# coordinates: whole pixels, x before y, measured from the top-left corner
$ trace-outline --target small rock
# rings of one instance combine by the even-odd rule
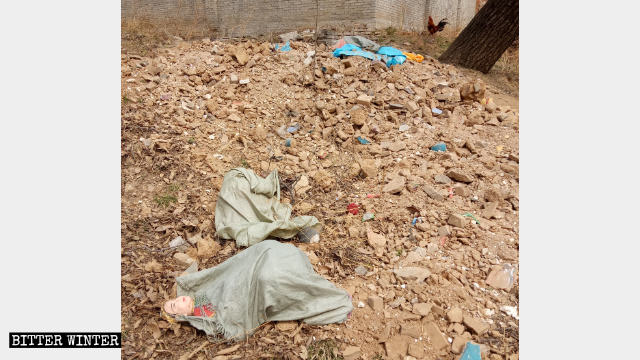
[[[423,359],[424,357],[424,347],[422,343],[420,342],[413,342],[409,344],[408,350],[408,354],[413,357],[417,359]],[[407,358],[404,359],[407,360]]]
[[[183,265],[191,265],[195,260],[187,255],[188,254],[178,252],[173,255],[174,259]]]
[[[206,107],[209,112],[210,113],[214,113],[217,109],[217,103],[213,100],[208,100],[205,104]]]
[[[385,246],[387,241],[385,237],[383,235],[374,233],[374,232],[369,229],[367,231],[367,240],[369,244],[370,245],[375,248],[381,247]]]
[[[419,110],[421,108],[415,103],[417,102],[412,101],[408,101],[406,104],[406,106],[407,110],[411,113],[413,113]]]
[[[361,95],[357,97],[356,102],[363,105],[368,106],[370,105],[373,98],[372,96],[369,96],[365,94],[361,94]]]
[[[497,106],[491,99],[485,106],[485,110],[491,113],[495,112],[497,108]]]
[[[369,296],[367,300],[368,305],[376,312],[383,311],[384,307],[383,299],[381,297],[377,296]]]
[[[448,219],[448,224],[453,226],[462,228],[464,227],[466,223],[466,219],[462,216],[455,214],[451,214]]]
[[[385,342],[385,348],[388,359],[393,360],[404,360],[404,356],[406,356],[408,349],[408,344],[413,341],[410,337],[401,335],[396,335],[391,338]]]
[[[479,102],[485,97],[485,93],[486,87],[483,81],[479,79],[474,80],[476,81],[465,83],[460,89],[460,95],[462,100],[471,100]]]
[[[459,323],[454,323],[452,327],[453,327],[453,331],[460,335],[463,334],[465,329],[463,325]]]
[[[425,186],[424,189],[425,193],[431,198],[437,201],[444,201],[444,199],[445,197],[432,188],[428,186]]]
[[[233,83],[237,83],[239,80],[238,76],[235,74],[231,74],[230,77],[230,82]]]
[[[498,250],[498,254],[502,259],[512,261],[517,261],[518,259],[518,251],[509,247],[504,246],[506,247],[502,247]]]
[[[495,218],[497,214],[497,203],[495,202],[487,202],[483,204],[483,205],[482,217],[489,219]]]
[[[485,281],[488,285],[494,288],[499,289],[505,289],[506,291],[510,291],[514,283],[514,277],[515,269],[512,265],[508,264],[501,264],[503,265],[494,266]]]
[[[429,314],[431,310],[432,304],[424,303],[415,303],[417,304],[413,304],[413,308],[412,312],[421,316],[425,316]]]
[[[432,273],[428,269],[420,267],[401,267],[403,268],[394,269],[393,272],[398,276],[406,280],[415,280],[417,284],[422,282]]]
[[[446,174],[449,178],[453,179],[460,182],[469,183],[473,182],[473,178],[469,175],[459,170],[450,169]]]
[[[452,309],[447,312],[447,318],[449,322],[456,323],[461,323],[463,320],[463,313],[461,309],[457,307],[453,307]]]
[[[358,359],[361,355],[361,351],[360,347],[354,346],[349,346],[344,350],[342,351],[342,355],[344,360],[354,360]]]
[[[405,185],[405,178],[401,176],[396,176],[398,177],[393,178],[389,183],[384,186],[382,191],[386,193],[390,193],[393,194],[401,192],[404,189]]]
[[[366,275],[368,271],[367,270],[364,266],[360,265],[355,268],[355,273],[361,276],[362,276]]]
[[[468,188],[464,185],[460,184],[457,184],[453,186],[454,194],[462,197],[466,198],[470,196],[470,192]]]
[[[233,112],[226,118],[229,120],[236,122],[241,122],[242,120],[240,116],[237,113]]]
[[[434,179],[436,183],[441,184],[448,184],[452,183],[452,180],[447,176],[443,174],[437,174]]]
[[[505,196],[504,195],[501,190],[496,187],[493,187],[486,190],[485,189],[484,196],[485,200],[489,202],[499,202],[503,200]]]
[[[441,307],[437,305],[432,305],[432,309],[431,307],[432,312],[438,315],[439,316],[445,316],[445,310]]]
[[[436,322],[428,322],[425,327],[425,331],[431,341],[433,348],[437,351],[441,350],[449,346],[449,343],[445,337],[440,331],[435,323]]]
[[[360,169],[360,173],[365,177],[376,177],[378,170],[376,163],[374,159],[363,159],[359,161]]]
[[[455,354],[460,354],[463,350],[466,344],[470,339],[466,337],[462,336],[455,336],[452,343],[452,347],[451,351]]]
[[[406,144],[403,142],[398,141],[389,144],[386,146],[389,151],[395,152],[403,150],[406,148]]]
[[[481,335],[485,333],[489,328],[489,324],[479,319],[477,319],[467,315],[465,315],[463,321],[464,325],[478,335]]]
[[[249,58],[248,54],[239,46],[238,45],[235,49],[234,54],[233,54],[237,61],[240,65],[244,65],[248,62]]]
[[[358,107],[354,109],[353,109],[349,112],[352,123],[357,126],[363,126],[365,123],[367,119],[367,114],[364,109],[360,108],[362,107]]]
[[[420,325],[417,323],[403,323],[401,326],[401,335],[405,335],[410,336],[417,339],[421,336],[421,332]]]

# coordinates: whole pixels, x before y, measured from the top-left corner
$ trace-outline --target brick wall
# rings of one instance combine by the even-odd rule
[[[276,33],[307,28],[311,29],[315,28],[316,0],[121,0],[121,16],[125,18],[137,16],[160,20],[170,19],[205,23],[216,29],[221,36],[230,37]],[[362,24],[371,29],[393,27],[421,31],[425,29],[426,19],[431,14],[436,21],[446,16],[453,26],[462,29],[471,19],[475,13],[476,0],[319,0],[318,21],[321,28],[342,28],[347,34],[352,27]]]

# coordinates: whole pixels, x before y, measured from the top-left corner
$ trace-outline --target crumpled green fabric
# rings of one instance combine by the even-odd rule
[[[318,225],[318,219],[312,216],[300,216],[290,219],[292,209],[291,205],[280,203],[280,188],[277,170],[275,170],[265,178],[260,177],[251,170],[243,168],[234,168],[225,174],[215,209],[215,224],[217,235],[224,239],[234,239],[238,246],[251,246],[269,237],[288,239],[293,238],[301,229]]]
[[[272,240],[265,240],[242,251],[215,267],[195,272],[197,265],[193,265],[186,272],[191,272],[176,279],[178,296],[206,297],[214,307],[215,315],[211,317],[185,316],[175,316],[178,321],[187,321],[193,326],[216,338],[223,338],[229,340],[242,340],[253,333],[258,326],[268,321],[280,321],[301,320],[312,325],[319,325],[344,322],[353,308],[350,296],[346,291],[338,288],[315,272],[306,255],[295,246]]]

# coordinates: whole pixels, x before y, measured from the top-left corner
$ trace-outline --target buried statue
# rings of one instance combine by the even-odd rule
[[[184,321],[213,337],[228,340],[242,340],[253,333],[261,324],[272,321],[282,321],[301,320],[308,324],[319,325],[345,322],[353,309],[350,295],[315,272],[307,256],[292,244],[287,244],[272,240],[264,240],[233,256],[215,267],[198,271],[196,263],[192,264],[184,275],[177,277],[177,298],[165,302],[162,306],[162,314],[169,321]]]

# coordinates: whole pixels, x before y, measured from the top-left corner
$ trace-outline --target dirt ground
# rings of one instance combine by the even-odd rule
[[[172,42],[144,54],[122,43],[122,107],[121,172],[122,186],[122,358],[135,359],[456,359],[467,340],[482,345],[483,359],[518,359],[519,174],[517,76],[497,72],[486,75],[444,64],[427,55],[422,63],[408,62],[390,69],[362,58],[336,59],[323,44],[317,50],[317,68],[303,63],[314,44],[294,41],[290,52],[275,52],[269,44],[256,41],[228,42],[201,40]],[[293,204],[293,215],[314,215],[324,224],[320,244],[293,243],[306,253],[317,272],[353,295],[354,312],[344,324],[312,326],[301,323],[266,323],[245,342],[232,344],[210,342],[204,333],[186,325],[170,324],[160,317],[160,304],[175,295],[175,279],[188,265],[173,254],[182,253],[198,261],[200,269],[212,267],[242,250],[215,235],[214,208],[224,174],[233,167],[247,167],[264,176],[276,168],[280,174],[286,201]],[[170,248],[169,243],[179,236],[188,241],[180,248]],[[444,141],[447,152],[430,151],[430,147]],[[356,216],[346,210],[349,202],[360,205]],[[300,129],[292,134],[281,128],[298,123]],[[375,213],[375,219],[362,222],[363,213]],[[487,85],[483,96],[481,84],[472,85],[480,77]],[[482,99],[493,98],[495,102],[484,105]],[[357,138],[366,138],[371,143],[362,145]]]

